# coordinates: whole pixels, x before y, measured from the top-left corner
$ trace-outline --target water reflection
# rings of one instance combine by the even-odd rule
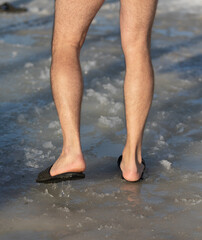
[[[122,183],[120,187],[121,192],[127,200],[129,204],[129,206],[134,207],[135,207],[142,203],[143,200],[141,194],[142,183],[138,182],[139,183],[131,183],[125,182],[127,183]]]

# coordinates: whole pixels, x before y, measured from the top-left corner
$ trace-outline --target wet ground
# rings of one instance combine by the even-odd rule
[[[116,162],[123,149],[126,137],[123,97],[123,83],[125,71],[124,58],[120,43],[119,16],[119,1],[106,1],[92,23],[81,53],[81,63],[84,81],[84,91],[81,118],[81,140],[83,152],[87,163],[86,178],[80,181],[70,181],[54,184],[39,184],[35,182],[38,172],[53,163],[59,155],[62,147],[62,138],[58,118],[51,94],[49,72],[51,57],[51,42],[53,18],[53,1],[28,0],[30,1],[9,1],[14,4],[28,8],[28,12],[17,14],[0,13],[0,73],[0,176],[1,181],[0,198],[0,240],[27,239],[31,240],[70,239],[127,239],[198,240],[202,238],[201,220],[202,210],[202,166],[201,162],[202,146],[201,136],[202,102],[202,36],[201,32],[202,16],[202,4],[199,0],[159,1],[158,7],[153,29],[151,53],[155,74],[155,93],[145,130],[143,145],[143,156],[147,165],[144,181],[134,184],[124,182],[121,178]]]

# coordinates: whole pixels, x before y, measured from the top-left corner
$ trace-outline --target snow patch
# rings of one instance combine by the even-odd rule
[[[117,116],[113,117],[109,117],[103,116],[101,115],[98,120],[98,123],[106,127],[114,128],[122,124],[123,122],[121,118]]]
[[[43,70],[41,70],[40,75],[40,79],[49,79],[50,75],[50,71],[48,67],[44,67],[46,68]]]
[[[108,97],[108,95],[104,93],[101,93],[97,92],[93,89],[87,89],[86,92],[86,96],[83,97],[86,99],[93,98],[99,102],[101,104],[105,105],[109,104]]]
[[[166,0],[159,2],[157,10],[161,11],[162,12],[177,12],[194,13],[198,13],[202,12],[202,1],[200,0],[191,0],[193,1],[185,0],[177,0],[179,1],[174,0],[164,1]]]
[[[50,149],[54,148],[54,146],[51,141],[50,141],[43,143],[42,147],[43,146],[45,148]]]
[[[170,162],[167,160],[161,160],[160,162],[162,165],[164,167],[168,170],[172,169],[171,168],[171,162]]]
[[[117,89],[110,83],[106,83],[108,84],[104,84],[103,87],[105,89],[109,91],[110,93],[115,94],[117,93]]]
[[[119,111],[123,109],[123,103],[117,102],[112,104],[114,105],[113,106],[109,108],[109,113],[112,114],[118,114]]]
[[[177,133],[181,133],[184,132],[185,126],[185,124],[181,123],[179,123],[176,125]]]
[[[17,51],[13,51],[12,54],[12,56],[13,58],[17,56],[18,54],[18,52]]]
[[[34,64],[30,62],[27,62],[24,66],[24,68],[30,68],[34,66]]]
[[[48,128],[52,128],[50,129],[54,128],[58,128],[60,125],[59,121],[51,121],[53,122],[49,123]]]
[[[95,67],[96,65],[96,61],[89,61],[81,63],[82,68],[85,74],[87,74],[91,68]]]

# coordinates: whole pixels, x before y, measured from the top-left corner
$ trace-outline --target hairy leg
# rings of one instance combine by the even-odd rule
[[[126,63],[126,71],[124,85],[124,90],[125,110],[126,118],[127,138],[125,146],[122,153],[123,159],[121,163],[121,167],[124,178],[130,181],[135,181],[139,179],[144,168],[142,161],[142,155],[141,151],[143,134],[146,121],[150,107],[152,102],[154,86],[154,74],[150,54],[150,50],[151,32],[156,10],[158,0],[121,0],[120,16],[121,41]]]
[[[83,90],[83,83],[79,57],[81,48],[85,40],[86,35],[91,22],[102,5],[105,0],[57,0],[55,3],[55,16],[53,36],[52,47],[51,81],[52,91],[58,114],[62,130],[63,138],[63,146],[62,153],[52,167],[50,173],[52,176],[69,171],[84,171],[86,166],[81,147],[80,138],[80,114]]]

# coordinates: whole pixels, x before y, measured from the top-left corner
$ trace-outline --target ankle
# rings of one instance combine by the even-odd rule
[[[71,163],[72,168],[73,167],[77,167],[75,168],[79,167],[80,170],[84,171],[86,167],[86,165],[84,157],[82,153],[83,152],[76,151],[78,152],[70,151],[66,151],[66,150],[61,152],[60,157],[59,157],[62,162],[66,162]]]
[[[83,154],[82,153],[81,147],[77,146],[79,147],[71,147],[63,146],[61,155],[65,156],[64,157],[69,155],[73,155],[71,154],[78,156],[78,158],[83,158]]]
[[[131,147],[127,145],[124,148],[122,153],[123,159],[125,162],[130,163],[132,162],[135,163],[136,166],[137,164],[142,162],[141,146],[139,145],[133,146],[135,147]]]

